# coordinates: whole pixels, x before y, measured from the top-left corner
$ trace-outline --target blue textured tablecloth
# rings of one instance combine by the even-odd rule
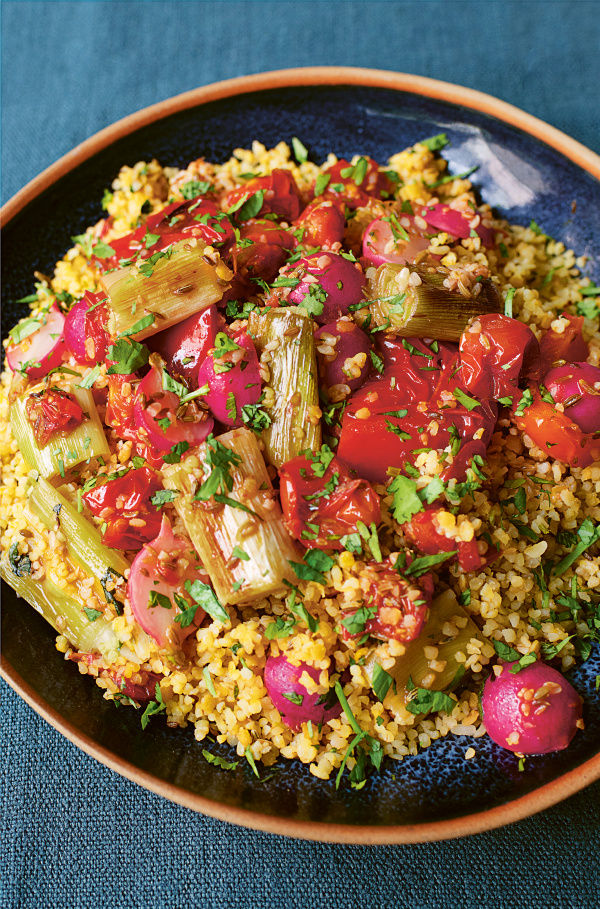
[[[398,847],[348,847],[298,842],[245,830],[195,814],[136,787],[73,747],[3,685],[1,824],[2,828],[0,907],[24,909],[76,907],[80,909],[182,909],[186,907],[383,907],[528,909],[598,909],[600,905],[599,847],[600,783],[559,806],[509,828],[449,843]],[[438,78],[486,91],[537,115],[600,153],[600,5],[596,2],[433,2],[145,2],[3,2],[2,11],[3,202],[50,163],[99,129],[144,106],[205,83],[264,70],[315,64],[353,65],[404,71]]]

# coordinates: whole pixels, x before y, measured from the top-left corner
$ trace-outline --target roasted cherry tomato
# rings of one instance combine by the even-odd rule
[[[582,335],[582,328],[584,321],[583,316],[578,317],[564,312],[560,318],[568,320],[569,325],[560,333],[550,328],[540,341],[540,348],[544,373],[554,365],[560,365],[559,361],[572,362],[581,362],[586,361],[589,355],[589,348]]]
[[[217,248],[223,247],[231,243],[234,238],[233,228],[226,214],[218,210],[214,203],[201,197],[192,200],[172,203],[159,212],[148,217],[145,223],[130,234],[112,241],[110,245],[114,252],[110,257],[101,259],[95,258],[97,266],[104,271],[119,267],[123,261],[128,262],[135,257],[147,258],[156,252],[182,240],[194,237]]]
[[[477,570],[486,564],[486,559],[479,554],[476,538],[467,541],[452,539],[444,535],[438,516],[449,513],[442,509],[432,507],[413,515],[410,521],[401,526],[407,539],[414,544],[424,554],[432,555],[441,552],[448,552],[457,551],[457,559],[462,569],[467,572]]]
[[[198,372],[209,350],[213,348],[216,334],[225,324],[224,319],[219,315],[215,305],[212,305],[163,331],[146,338],[145,342],[151,350],[158,353],[166,362],[168,372],[185,378],[191,388],[196,388]]]
[[[534,381],[539,379],[541,374],[541,359],[538,341],[530,328],[519,320],[495,313],[481,315],[474,319],[462,334],[460,345],[461,380],[467,390],[478,398],[492,398],[498,400],[503,397],[515,395],[520,382],[528,379]]]
[[[585,434],[566,414],[559,411],[550,403],[542,400],[539,389],[530,389],[532,404],[525,407],[519,406],[519,401],[513,402],[513,418],[516,426],[523,432],[543,451],[550,457],[561,461],[574,467],[585,467],[600,459],[600,432]]]
[[[358,613],[348,613],[342,621],[344,639],[356,637],[366,633],[385,640],[391,639],[403,642],[410,642],[418,637],[427,619],[433,592],[433,579],[429,573],[415,579],[402,577],[392,565],[390,559],[383,563],[369,562],[361,572],[361,581],[368,583],[362,606],[368,610],[369,616],[361,629],[354,631],[347,618]]]
[[[343,202],[329,199],[324,201],[316,200],[308,205],[294,224],[295,228],[302,228],[302,233],[298,241],[306,248],[316,247],[330,249],[337,243],[341,243],[344,235],[345,221],[345,207]]]
[[[129,551],[139,550],[143,545],[158,536],[161,525],[161,509],[151,503],[152,496],[164,487],[156,472],[146,467],[136,469],[128,470],[121,476],[98,485],[82,495],[84,501],[93,514],[101,518],[107,525],[101,541],[108,547]]]
[[[333,456],[325,468],[323,450],[319,456],[300,455],[284,464],[279,471],[282,507],[286,525],[291,534],[306,547],[343,550],[344,546],[340,541],[340,537],[357,531],[357,521],[369,526],[373,523],[379,524],[381,516],[378,496],[366,480],[353,477],[343,461]]]
[[[322,199],[329,199],[343,202],[348,208],[353,209],[366,206],[371,198],[382,198],[382,192],[388,196],[393,192],[393,186],[386,176],[379,171],[377,163],[372,159],[367,157],[362,159],[353,166],[346,159],[341,159],[325,171],[330,178],[322,195]]]
[[[25,406],[28,419],[33,429],[34,436],[40,447],[44,447],[54,434],[73,429],[83,421],[83,411],[74,397],[65,392],[53,389],[43,389],[42,391],[32,393],[28,396]]]
[[[294,179],[290,171],[281,169],[274,169],[270,175],[262,177],[256,177],[249,180],[243,185],[227,193],[222,202],[222,208],[226,212],[239,202],[248,200],[258,192],[263,192],[261,208],[258,214],[263,215],[273,213],[289,222],[296,220],[300,212],[301,205],[299,192]]]
[[[406,462],[413,463],[418,452],[429,449],[440,450],[452,445],[452,458],[460,457],[460,449],[471,441],[476,433],[481,433],[476,441],[485,448],[491,438],[497,415],[495,402],[477,401],[466,395],[461,403],[461,395],[466,394],[456,374],[458,362],[450,347],[441,345],[435,354],[417,339],[405,339],[406,347],[389,342],[383,376],[363,386],[351,398],[344,413],[338,455],[352,468],[371,481],[385,483],[389,478],[388,467],[404,468]],[[450,470],[457,465],[449,461]]]

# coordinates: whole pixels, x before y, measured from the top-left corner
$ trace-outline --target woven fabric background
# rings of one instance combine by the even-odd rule
[[[300,842],[244,830],[193,813],[142,790],[79,751],[44,722],[6,686],[2,684],[0,903],[1,909],[181,909],[191,907],[290,907],[465,909],[477,906],[492,909],[598,909],[600,903],[599,846],[600,782],[561,805],[511,827],[454,842],[400,847],[351,847]],[[205,83],[264,70],[316,64],[356,65],[416,73],[480,89],[526,109],[600,153],[600,5],[596,2],[423,0],[419,2],[327,2],[319,0],[263,2],[109,2],[18,2],[2,2],[2,200],[7,199],[44,168],[97,130],[144,106]]]

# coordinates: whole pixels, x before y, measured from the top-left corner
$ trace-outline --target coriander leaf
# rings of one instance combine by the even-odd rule
[[[141,718],[141,724],[143,731],[147,727],[150,717],[163,711],[166,710],[166,706],[163,700],[159,682],[157,682],[155,686],[155,692],[156,700],[149,702]]]
[[[266,627],[265,632],[266,637],[270,640],[278,639],[287,637],[293,633],[297,623],[293,616],[287,619],[277,616],[274,622],[270,622]]]
[[[293,691],[288,692],[281,692],[282,696],[287,700],[297,705],[302,705],[304,698],[304,696],[300,694]]]
[[[341,620],[341,625],[347,630],[349,634],[353,636],[364,632],[367,624],[377,613],[377,606],[363,606],[353,613]]]
[[[300,140],[295,136],[292,140],[292,145],[295,157],[298,163],[301,164],[306,162],[308,157],[308,152],[306,148]]]
[[[244,221],[256,217],[262,208],[264,199],[265,191],[263,190],[258,190],[242,203],[241,207],[234,206],[233,211],[237,211],[237,219]]]
[[[116,361],[108,368],[108,375],[130,375],[148,363],[149,357],[149,349],[144,345],[139,343],[132,339],[128,340],[121,338],[108,348],[108,360]]]
[[[504,303],[504,315],[511,318],[513,317],[513,301],[516,291],[515,287],[510,287],[506,295]]]
[[[188,580],[184,585],[186,590],[197,604],[216,621],[224,623],[228,623],[230,618],[228,613],[218,600],[214,592],[210,586],[198,580],[192,582]]]
[[[392,676],[377,662],[375,662],[373,667],[372,684],[373,691],[378,699],[383,702],[392,684],[395,684]]]
[[[184,441],[177,443],[171,447],[170,452],[162,456],[165,462],[171,464],[180,463],[183,455],[190,447],[188,442]]]
[[[9,564],[14,574],[18,577],[22,578],[31,574],[31,560],[27,554],[20,555],[19,552],[17,543],[13,543],[9,549]]]
[[[431,151],[439,151],[448,145],[449,141],[446,133],[441,133],[424,140],[420,140],[418,144],[424,145],[426,147]]]
[[[78,387],[86,389],[90,389],[94,384],[100,373],[101,369],[100,364],[97,364],[83,377],[81,381],[78,385]]]
[[[220,756],[211,754],[207,749],[202,749],[202,755],[208,763],[213,764],[224,770],[229,771],[236,769],[240,762],[239,761],[229,762]]]
[[[315,198],[323,193],[327,187],[329,183],[331,178],[331,174],[318,174],[315,184],[314,193]]]
[[[166,504],[173,502],[174,500],[179,494],[178,490],[162,489],[154,493],[150,500],[153,505],[160,507]]]
[[[518,661],[522,657],[520,653],[502,641],[498,640],[494,640],[493,643],[494,648],[498,656],[505,661],[510,662]]]
[[[98,610],[88,607],[84,607],[84,611],[86,615],[90,622],[94,622],[95,621],[102,616],[102,612]]]
[[[118,337],[120,338],[132,336],[154,324],[155,320],[155,315],[151,313],[143,317],[130,328],[124,331],[119,333]]]
[[[430,712],[444,711],[450,714],[456,705],[456,701],[444,692],[431,690],[422,688],[414,688],[417,694],[406,703],[406,709],[414,715],[417,715]]]
[[[480,402],[472,398],[459,388],[456,386],[453,392],[454,397],[468,410],[471,411],[477,407],[481,406]]]
[[[415,514],[423,510],[423,506],[418,494],[415,481],[402,475],[398,475],[393,480],[388,487],[388,492],[392,493],[394,497],[391,510],[394,518],[400,524],[406,523]]]
[[[429,569],[438,565],[447,560],[452,558],[457,554],[457,550],[447,552],[442,552],[432,555],[424,556],[413,560],[410,566],[402,570],[405,576],[419,577],[429,571]]]

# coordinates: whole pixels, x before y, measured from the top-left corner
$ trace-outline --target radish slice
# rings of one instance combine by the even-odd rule
[[[183,627],[175,619],[182,611],[176,603],[175,594],[186,601],[186,609],[193,605],[184,585],[186,581],[206,583],[206,575],[199,563],[198,556],[190,542],[173,534],[168,517],[163,515],[160,533],[152,542],[145,544],[134,560],[128,580],[127,593],[135,618],[143,630],[153,637],[159,646],[168,649],[179,649],[184,640],[197,629],[205,614],[202,608],[198,607],[191,624]],[[151,597],[154,591],[157,605],[151,605]],[[168,600],[171,604],[169,608],[162,604]]]
[[[302,723],[310,721],[317,726],[341,715],[342,709],[338,700],[329,696],[332,692],[325,696],[309,692],[300,680],[303,673],[307,673],[315,682],[319,681],[321,671],[303,661],[296,667],[283,655],[276,657],[270,656],[267,660],[264,672],[264,681],[267,692],[273,703],[291,729],[298,730]]]
[[[395,237],[390,219],[379,218],[375,220],[367,227],[363,236],[363,255],[376,265],[388,263],[413,264],[418,253],[429,248],[430,240],[416,226],[414,222],[414,216],[406,215],[401,215],[398,220],[401,227],[408,237]]]
[[[482,697],[483,719],[487,732],[495,743],[511,751],[523,754],[542,754],[563,750],[568,746],[576,732],[582,717],[582,699],[562,674],[548,665],[538,661],[514,673],[510,671],[517,663],[502,664],[500,676],[490,675],[485,684]]]
[[[17,344],[9,343],[6,351],[7,361],[11,370],[25,372],[29,379],[43,378],[52,369],[61,364],[66,349],[64,335],[65,317],[54,303],[47,313],[31,319],[31,327],[36,329]]]
[[[209,391],[203,398],[216,419],[228,426],[242,426],[241,414],[244,406],[258,403],[261,396],[261,379],[258,358],[252,341],[245,332],[240,332],[234,337],[231,351],[227,349],[229,338],[223,333],[216,335],[219,346],[207,356],[198,373],[198,383],[200,388],[207,383]],[[230,368],[226,368],[230,362],[235,364]]]
[[[299,306],[306,306],[316,322],[323,325],[335,320],[348,313],[349,306],[361,303],[363,296],[363,289],[366,283],[366,278],[356,264],[340,255],[330,252],[319,252],[299,260],[294,269],[303,268],[306,272],[306,276],[289,294],[289,302]]]
[[[179,419],[176,414],[180,404],[180,398],[174,393],[163,390],[162,371],[157,365],[153,365],[150,371],[139,385],[134,405],[134,420],[140,439],[158,451],[169,451],[176,443],[187,442],[190,448],[194,448],[201,444],[212,430],[214,423],[213,419],[205,413],[196,413],[191,420]],[[168,424],[161,425],[163,420],[169,420]]]
[[[468,239],[471,235],[471,222],[476,215],[476,212],[464,213],[452,208],[448,204],[439,203],[429,208],[422,208],[417,213],[431,226],[439,230],[461,239]],[[495,245],[493,231],[480,223],[473,229],[481,239],[484,246],[491,247]]]

